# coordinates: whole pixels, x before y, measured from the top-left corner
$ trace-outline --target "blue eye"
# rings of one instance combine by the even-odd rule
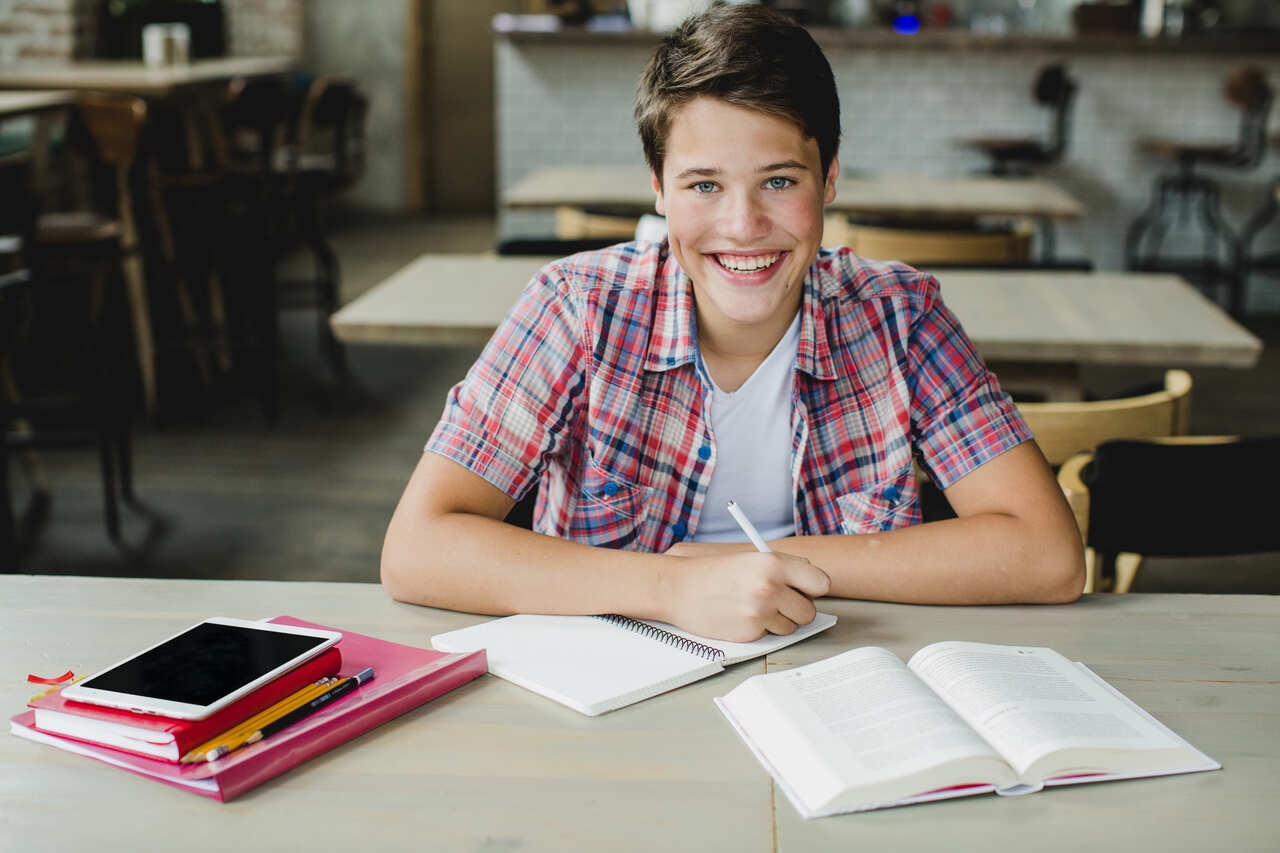
[[[716,188],[716,183],[709,181],[703,181],[693,185],[692,189],[697,193],[703,194],[715,192]]]
[[[776,176],[771,178],[766,182],[766,186],[772,190],[784,190],[792,185],[796,182],[789,178]]]

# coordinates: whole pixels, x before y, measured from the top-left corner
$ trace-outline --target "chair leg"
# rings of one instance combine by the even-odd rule
[[[1159,178],[1153,190],[1147,207],[1130,225],[1126,233],[1125,244],[1126,268],[1130,270],[1140,270],[1145,262],[1141,253],[1141,245],[1148,230],[1162,221],[1167,191],[1167,179]]]
[[[316,265],[316,282],[318,309],[319,313],[317,331],[321,353],[328,361],[333,372],[337,375],[346,375],[345,351],[334,335],[329,325],[329,316],[338,309],[340,273],[337,257],[323,235],[315,202],[304,207],[304,221],[301,225],[306,243],[313,253]]]
[[[1277,200],[1277,195],[1280,191],[1280,181],[1276,181],[1268,189],[1267,200],[1259,210],[1251,216],[1241,232],[1241,238],[1239,280],[1239,313],[1233,312],[1237,317],[1242,316],[1245,308],[1248,284],[1254,260],[1252,245],[1257,235],[1268,226],[1280,210],[1280,204]]]
[[[19,557],[15,519],[9,485],[9,453],[7,448],[0,444],[0,573],[19,571]]]
[[[1227,286],[1231,313],[1237,317],[1241,316],[1243,309],[1243,290],[1240,279],[1241,257],[1241,241],[1221,216],[1218,192],[1216,185],[1206,181],[1201,188],[1202,193],[1201,214],[1207,233],[1212,234],[1213,243],[1212,256],[1216,261],[1218,254],[1218,242],[1224,245],[1226,252],[1225,264],[1218,270],[1218,278]]]
[[[1132,585],[1141,566],[1143,556],[1132,553],[1121,553],[1116,555],[1115,566],[1116,577],[1112,592],[1119,594],[1125,594],[1130,592]]]
[[[1086,547],[1085,552],[1086,578],[1083,593],[1087,594],[1099,591],[1100,578],[1099,577],[1098,553],[1092,547]]]
[[[99,453],[104,499],[104,511],[109,538],[113,543],[120,544],[121,540],[119,510],[117,500],[114,456],[115,452],[112,437],[103,433],[99,439]]]

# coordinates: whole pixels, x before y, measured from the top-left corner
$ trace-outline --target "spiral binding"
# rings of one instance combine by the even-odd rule
[[[601,614],[594,617],[611,623],[617,626],[640,634],[707,660],[715,660],[725,657],[725,651],[670,632],[645,622],[618,614]]]

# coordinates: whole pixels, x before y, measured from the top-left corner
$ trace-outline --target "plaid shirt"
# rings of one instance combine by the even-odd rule
[[[535,276],[468,374],[449,394],[443,418],[425,446],[474,472],[515,499],[540,482],[534,528],[543,533],[593,545],[662,552],[697,528],[711,474],[720,461],[709,420],[712,383],[699,366],[692,284],[663,242],[625,244],[556,261]],[[842,249],[821,251],[806,275],[792,405],[792,464],[796,534],[869,533],[920,522],[913,455],[944,489],[980,465],[1032,436],[940,298],[936,279],[903,265],[868,261]],[[751,459],[724,459],[723,465],[751,465]]]

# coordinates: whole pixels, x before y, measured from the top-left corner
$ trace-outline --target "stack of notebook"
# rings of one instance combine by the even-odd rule
[[[83,755],[225,802],[262,782],[486,672],[486,653],[448,654],[396,644],[345,631],[339,644],[205,719],[190,721],[137,713],[67,700],[58,689],[31,700],[29,710],[11,719],[12,734]],[[198,760],[206,744],[323,678],[352,676],[370,668],[376,670],[376,678],[264,740],[240,748],[212,761]],[[272,622],[312,628],[324,627],[287,617],[278,617]]]

